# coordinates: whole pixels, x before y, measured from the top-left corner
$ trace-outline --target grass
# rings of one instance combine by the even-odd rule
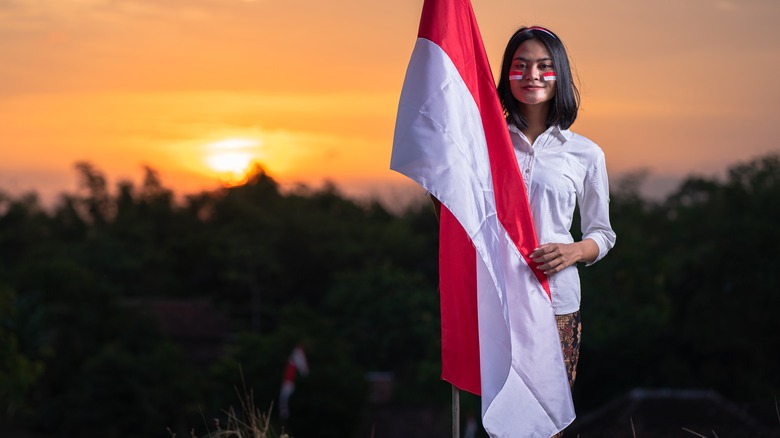
[[[218,419],[215,419],[215,431],[208,434],[208,438],[236,437],[239,438],[272,438],[273,434],[270,424],[270,418],[273,406],[269,408],[268,412],[261,411],[255,404],[253,392],[249,390],[241,400],[241,408],[239,413],[231,406],[225,413],[227,416],[227,423],[223,429]],[[286,433],[282,433],[278,438],[290,438]]]
[[[223,412],[227,417],[224,427],[219,418],[214,418],[214,431],[210,431],[207,424],[207,433],[204,438],[225,438],[229,437],[242,438],[277,438],[270,425],[271,413],[273,409],[273,403],[267,412],[260,410],[255,402],[253,389],[248,390],[244,379],[243,370],[241,370],[242,390],[235,388],[240,402],[240,408],[238,412],[232,406]],[[282,432],[278,438],[293,438],[286,433]],[[190,438],[198,438],[193,429],[190,433]],[[172,432],[169,427],[168,431],[172,438],[176,438],[176,434]]]
[[[214,418],[214,431],[208,431],[204,438],[224,438],[228,437],[243,438],[276,438],[270,424],[270,419],[272,407],[266,412],[260,410],[255,404],[253,392],[251,391],[240,397],[241,406],[238,412],[231,406],[228,410],[224,411],[227,418],[224,427],[219,418]],[[281,433],[277,438],[293,438],[285,433]],[[198,438],[193,429],[190,433],[190,438]],[[168,430],[172,438],[176,438],[176,434],[169,429]]]

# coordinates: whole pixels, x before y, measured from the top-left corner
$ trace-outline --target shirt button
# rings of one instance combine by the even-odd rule
[[[530,168],[526,168],[525,171],[526,173],[530,173]]]

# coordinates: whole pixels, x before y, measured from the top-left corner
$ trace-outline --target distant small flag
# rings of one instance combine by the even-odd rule
[[[523,80],[523,71],[521,70],[511,70],[509,73],[509,80],[516,80],[518,81]]]
[[[289,405],[289,399],[295,389],[295,381],[298,374],[306,376],[309,371],[305,353],[303,347],[299,345],[294,348],[289,357],[284,371],[282,385],[280,392],[279,403],[279,411],[281,420],[287,420],[290,414]]]
[[[555,72],[546,72],[542,74],[544,82],[545,81],[554,81],[557,79],[556,74]]]

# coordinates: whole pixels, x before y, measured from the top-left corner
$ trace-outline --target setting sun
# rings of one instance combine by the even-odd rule
[[[259,147],[262,143],[258,140],[241,138],[232,138],[218,141],[211,143],[206,146],[208,151],[205,161],[209,168],[218,174],[218,175],[223,182],[231,185],[239,183],[243,180],[253,163],[259,161],[260,156]]]

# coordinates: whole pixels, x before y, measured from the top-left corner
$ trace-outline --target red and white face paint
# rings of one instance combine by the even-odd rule
[[[511,70],[509,73],[509,80],[514,81],[520,81],[524,79],[524,72],[521,70]],[[546,72],[542,74],[542,78],[545,82],[550,81],[555,81],[557,78],[555,72]]]
[[[524,74],[525,73],[521,70],[511,70],[509,73],[509,80],[516,80],[518,81],[523,80]]]

